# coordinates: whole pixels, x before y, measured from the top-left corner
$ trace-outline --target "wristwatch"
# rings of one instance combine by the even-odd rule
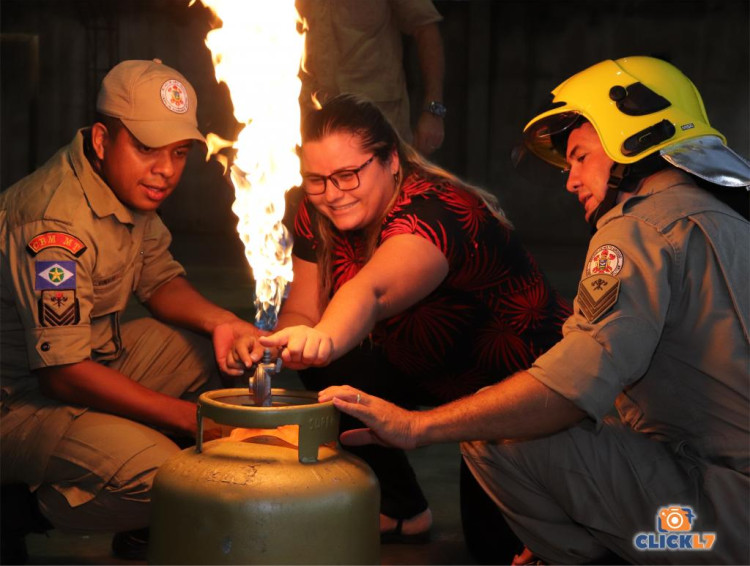
[[[441,118],[445,117],[447,113],[447,109],[441,102],[435,101],[430,101],[424,110],[430,113]]]

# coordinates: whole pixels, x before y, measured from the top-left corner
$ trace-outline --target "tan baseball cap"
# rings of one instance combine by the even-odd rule
[[[140,60],[129,60],[121,62],[111,69],[103,80],[97,99],[97,110],[103,114],[120,119],[132,134],[144,145],[155,148],[165,146],[186,139],[194,139],[205,143],[205,139],[197,128],[197,97],[193,88],[183,75],[161,62],[158,58],[152,61]]]

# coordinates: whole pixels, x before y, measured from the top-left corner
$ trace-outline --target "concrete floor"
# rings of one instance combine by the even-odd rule
[[[381,551],[381,564],[476,564],[465,546],[461,528],[458,486],[460,455],[457,444],[448,444],[421,448],[410,453],[410,457],[433,512],[434,522],[431,542],[419,545],[383,545]],[[247,319],[252,316],[252,289],[250,276],[238,238],[232,232],[224,235],[196,235],[174,234],[173,254],[186,267],[190,281],[208,298]],[[142,564],[114,559],[110,553],[111,533],[85,536],[67,535],[58,531],[52,531],[45,535],[28,535],[29,564]],[[572,297],[575,291],[584,251],[564,248],[537,250],[530,248],[553,283],[565,296]],[[294,372],[283,372],[273,386],[297,390],[301,385]],[[146,314],[145,309],[134,303],[129,306],[127,316],[134,317]]]

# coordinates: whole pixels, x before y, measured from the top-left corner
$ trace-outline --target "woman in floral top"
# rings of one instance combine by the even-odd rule
[[[284,347],[282,357],[287,368],[300,369],[301,379],[311,390],[345,382],[408,406],[440,404],[464,396],[524,368],[561,338],[561,325],[570,313],[567,303],[553,290],[531,256],[526,252],[492,196],[423,159],[401,140],[374,104],[350,95],[340,95],[309,115],[303,123],[301,161],[304,195],[294,220],[294,280],[280,314],[276,333],[258,340],[265,347]],[[382,485],[381,532],[425,536],[431,525],[430,510],[403,452],[368,446],[359,454],[373,467]],[[250,352],[259,349],[253,336],[238,340],[233,362],[251,364]]]

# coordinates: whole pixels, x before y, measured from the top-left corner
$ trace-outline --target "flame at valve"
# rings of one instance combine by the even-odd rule
[[[299,68],[304,48],[304,37],[297,30],[298,15],[293,0],[274,0],[270,2],[227,0],[199,0],[222,20],[222,26],[207,33],[206,44],[211,51],[217,80],[226,84],[230,91],[236,120],[245,126],[234,143],[212,134],[207,135],[210,156],[227,147],[235,148],[236,154],[231,167],[231,179],[236,193],[232,209],[239,219],[237,229],[245,248],[245,254],[255,281],[255,325],[264,330],[273,330],[287,285],[293,278],[291,259],[291,238],[282,222],[285,206],[284,195],[289,188],[300,184],[299,163],[296,148],[300,142],[298,95],[300,91]],[[218,159],[227,165],[224,155],[217,155]]]

